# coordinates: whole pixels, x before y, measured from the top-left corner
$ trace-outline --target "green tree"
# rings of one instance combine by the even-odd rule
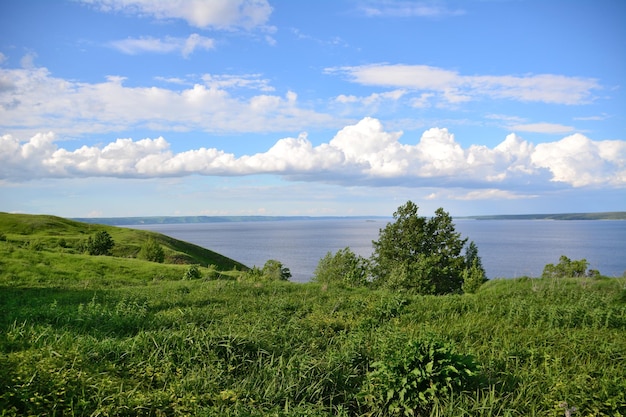
[[[485,271],[480,257],[478,254],[478,249],[475,243],[472,240],[465,250],[465,268],[463,272],[463,279],[462,290],[466,293],[475,293],[481,285],[487,280]]]
[[[389,223],[385,228],[380,230],[378,241],[373,241],[374,250],[372,258],[374,282],[383,287],[409,290],[422,294],[444,294],[461,290],[465,265],[465,259],[461,252],[467,240],[460,237],[460,233],[456,232],[451,216],[441,208],[437,209],[433,218],[418,216],[418,208],[413,202],[409,201],[393,214],[394,221]]]
[[[149,237],[148,239],[142,246],[139,253],[139,257],[143,259],[154,262],[163,263],[165,259],[165,254],[163,249],[154,237]]]
[[[367,260],[351,251],[349,247],[337,251],[334,255],[329,251],[325,257],[320,260],[314,272],[313,281],[327,284],[334,283],[351,287],[363,286],[367,284],[368,272]]]
[[[87,241],[86,248],[87,252],[91,255],[110,255],[110,250],[114,247],[114,242],[110,234],[106,231],[103,230],[98,232],[93,236],[90,236]]]
[[[289,268],[285,267],[280,261],[276,260],[267,260],[262,269],[262,274],[264,278],[270,281],[287,281],[292,276]]]
[[[558,265],[550,264],[545,265],[542,275],[543,278],[552,278],[575,277],[581,277],[585,276],[589,264],[586,259],[576,260],[570,260],[567,256],[563,255],[559,258],[559,261]],[[593,274],[595,275],[600,273],[594,270]]]

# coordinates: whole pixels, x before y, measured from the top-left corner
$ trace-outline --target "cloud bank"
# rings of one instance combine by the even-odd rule
[[[21,181],[40,178],[113,177],[122,178],[149,178],[197,175],[212,176],[235,176],[265,174],[278,174],[289,180],[315,181],[348,185],[425,187],[447,186],[485,189],[493,195],[508,195],[494,190],[545,187],[546,180],[572,187],[626,187],[626,141],[594,141],[580,134],[570,135],[558,141],[534,145],[511,133],[495,148],[473,145],[464,149],[447,129],[432,128],[424,132],[416,143],[401,143],[402,132],[387,132],[376,118],[364,118],[358,123],[344,127],[329,141],[314,146],[305,133],[295,138],[290,137],[281,139],[265,152],[238,157],[214,148],[200,148],[177,153],[171,151],[169,143],[163,138],[137,140],[119,139],[102,147],[87,146],[71,151],[58,146],[54,133],[38,134],[23,142],[11,135],[0,136],[0,180]]]

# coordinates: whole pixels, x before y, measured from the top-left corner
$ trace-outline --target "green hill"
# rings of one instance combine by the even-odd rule
[[[89,224],[49,215],[33,215],[0,213],[0,241],[4,242],[0,247],[0,282],[11,282],[19,278],[21,283],[41,279],[42,275],[77,279],[77,271],[101,280],[113,279],[123,275],[127,279],[145,280],[157,277],[168,278],[180,277],[184,270],[193,264],[218,272],[248,269],[245,265],[217,253],[193,244],[175,239],[155,232],[95,224]],[[85,254],[84,246],[88,239],[101,231],[106,231],[115,242],[110,256],[92,256]],[[150,237],[161,246],[165,255],[165,259],[163,264],[137,259],[141,249]]]

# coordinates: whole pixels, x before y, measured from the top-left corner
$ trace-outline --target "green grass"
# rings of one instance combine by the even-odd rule
[[[212,265],[218,270],[247,269],[243,264],[214,252],[193,244],[175,239],[155,232],[79,222],[48,215],[32,215],[0,213],[0,232],[4,240],[12,243],[18,247],[37,250],[55,254],[63,253],[74,254],[78,252],[76,248],[89,237],[102,230],[107,231],[116,243],[111,252],[113,256],[123,258],[135,258],[148,238],[152,237],[163,247],[166,257],[166,263]]]
[[[415,391],[392,391],[400,404],[410,405],[413,398],[420,406],[415,415],[448,416],[565,416],[564,402],[578,410],[572,416],[626,416],[626,278],[491,280],[472,295],[421,296],[390,292],[284,282],[250,282],[238,280],[242,272],[221,271],[225,279],[206,278],[213,269],[202,267],[204,279],[182,280],[186,265],[158,264],[136,259],[88,256],[50,247],[50,241],[59,238],[38,228],[36,233],[25,234],[17,228],[1,229],[7,238],[0,248],[0,416],[102,416],[107,415],[184,416],[322,416],[393,415],[393,408],[384,408],[385,397],[371,398],[372,393],[390,391],[410,380],[402,378],[402,367],[393,353],[430,340],[445,345],[455,365],[468,360],[478,367],[473,378],[451,381],[452,391],[434,387],[436,395],[422,398]],[[400,372],[399,380],[377,388],[373,364],[382,362]],[[418,369],[434,382],[441,381],[431,369],[443,363],[435,361]],[[33,234],[43,242],[43,249],[23,245]],[[66,236],[75,236],[84,226],[78,226]]]

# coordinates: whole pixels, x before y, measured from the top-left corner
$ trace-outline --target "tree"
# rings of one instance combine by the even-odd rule
[[[165,259],[165,254],[162,248],[154,237],[149,237],[148,239],[142,246],[139,253],[139,257],[146,260],[154,262],[163,263]]]
[[[482,265],[481,259],[478,255],[478,249],[475,243],[473,241],[466,247],[465,254],[465,268],[463,272],[463,279],[462,290],[466,293],[475,293],[481,285],[487,280],[485,271]]]
[[[545,265],[542,275],[543,278],[552,278],[575,277],[581,277],[585,276],[589,264],[586,259],[576,260],[573,261],[563,254],[559,259],[558,265],[550,264]],[[593,274],[595,275],[600,273],[594,270]]]
[[[441,208],[437,209],[434,217],[429,219],[418,215],[418,208],[413,202],[409,201],[393,214],[394,221],[389,223],[385,228],[380,230],[378,241],[373,241],[374,251],[372,257],[374,282],[383,287],[411,290],[421,294],[442,294],[460,291],[463,283],[463,272],[466,266],[465,259],[461,252],[467,240],[460,237],[460,233],[456,232],[451,216]]]
[[[366,285],[368,274],[368,268],[366,259],[352,252],[349,247],[337,251],[334,255],[329,251],[325,257],[320,260],[314,272],[313,281],[326,284],[333,283],[353,287]]]
[[[87,241],[86,247],[87,251],[90,255],[110,255],[110,250],[114,247],[114,242],[112,238],[108,232],[103,230],[98,232],[92,237],[90,236]]]
[[[290,270],[283,265],[280,261],[276,260],[267,260],[262,269],[262,274],[264,278],[270,281],[287,281],[292,276]]]

